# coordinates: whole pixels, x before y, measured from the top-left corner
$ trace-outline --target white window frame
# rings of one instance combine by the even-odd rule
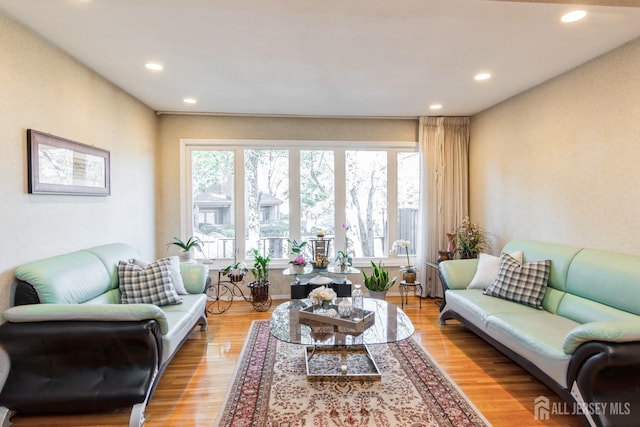
[[[289,150],[289,168],[290,238],[300,240],[300,216],[292,213],[300,207],[299,191],[290,191],[300,188],[300,150],[334,150],[335,184],[336,188],[346,181],[345,174],[345,152],[351,150],[387,151],[387,202],[389,219],[392,211],[395,221],[389,221],[388,237],[390,242],[397,240],[397,215],[398,211],[397,194],[398,173],[397,162],[397,153],[411,151],[418,152],[418,141],[330,141],[308,140],[260,140],[238,139],[180,139],[180,225],[182,236],[191,236],[193,228],[191,174],[191,151],[205,149],[209,147],[219,150],[235,151],[234,196],[234,221],[236,230],[246,229],[244,206],[244,173],[237,173],[244,169],[244,148],[259,149]],[[336,212],[334,228],[335,232],[334,238],[336,242],[345,241],[345,231],[342,225],[345,213]],[[335,191],[335,207],[344,206],[346,202],[346,191]],[[245,245],[244,232],[241,238],[236,240],[237,253],[245,253]],[[286,267],[287,260],[274,259],[271,264],[275,268]],[[357,265],[369,265],[369,257],[354,260]],[[215,260],[213,266],[227,266],[229,259]]]

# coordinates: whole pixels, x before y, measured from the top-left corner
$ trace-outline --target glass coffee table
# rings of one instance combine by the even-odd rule
[[[299,317],[300,310],[311,307],[312,303],[309,299],[294,300],[281,304],[274,310],[270,323],[271,335],[282,341],[305,346],[305,360],[308,379],[338,378],[351,379],[380,379],[381,374],[367,346],[401,341],[410,337],[414,332],[414,328],[408,316],[398,307],[385,301],[368,298],[364,298],[364,310],[372,312],[373,322],[361,332],[340,326]]]

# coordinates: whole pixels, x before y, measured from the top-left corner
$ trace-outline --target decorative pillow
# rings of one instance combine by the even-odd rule
[[[123,304],[146,303],[154,304],[159,306],[183,303],[176,291],[171,280],[171,261],[168,259],[162,259],[153,263],[147,264],[144,267],[131,263],[120,261],[118,265],[119,284],[121,293],[121,301]]]
[[[500,258],[489,254],[480,253],[476,272],[467,289],[485,289],[496,281],[500,264]],[[515,259],[522,263],[523,251],[517,251],[509,254]]]
[[[523,265],[510,255],[503,253],[500,258],[500,266],[496,281],[485,290],[484,294],[512,301],[530,306],[535,308],[542,309],[541,303],[545,293],[549,277],[551,261],[547,260],[529,263]]]
[[[163,260],[169,260],[171,263],[171,275],[172,283],[176,291],[180,295],[185,295],[189,294],[185,287],[181,272],[179,256],[171,256],[173,257],[163,258]],[[133,259],[128,262],[138,265],[144,269],[148,264],[141,260],[137,259]]]

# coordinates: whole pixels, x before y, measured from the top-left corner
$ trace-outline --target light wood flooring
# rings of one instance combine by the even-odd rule
[[[404,310],[411,318],[416,330],[414,338],[421,343],[473,403],[494,426],[582,426],[576,416],[552,414],[548,421],[539,421],[534,418],[533,406],[535,397],[545,394],[552,402],[563,402],[553,392],[489,345],[455,321],[450,321],[444,326],[437,325],[438,310],[437,300],[423,299],[420,311],[417,297],[411,297]],[[209,315],[209,328],[206,333],[195,329],[166,370],[146,411],[146,427],[175,426],[212,426],[223,400],[250,325],[253,320],[269,319],[273,308],[282,301],[275,301],[268,312],[256,312],[248,302],[235,301],[229,311],[221,315]],[[31,426],[63,427],[84,426],[128,426],[128,412],[122,410],[113,413],[66,416],[13,416],[13,422],[16,427]],[[400,305],[400,298],[391,296],[388,301]]]

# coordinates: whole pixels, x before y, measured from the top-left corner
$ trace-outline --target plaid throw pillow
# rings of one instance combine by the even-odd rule
[[[121,302],[124,304],[147,303],[159,306],[182,303],[182,300],[177,293],[173,285],[171,278],[171,263],[169,259],[163,259],[152,263],[142,266],[122,261],[118,263],[119,284],[121,292]]]
[[[527,305],[535,308],[542,309],[541,303],[545,293],[549,276],[551,261],[547,260],[522,264],[508,254],[503,253],[500,258],[500,265],[497,277],[494,283],[485,290],[484,294]]]

